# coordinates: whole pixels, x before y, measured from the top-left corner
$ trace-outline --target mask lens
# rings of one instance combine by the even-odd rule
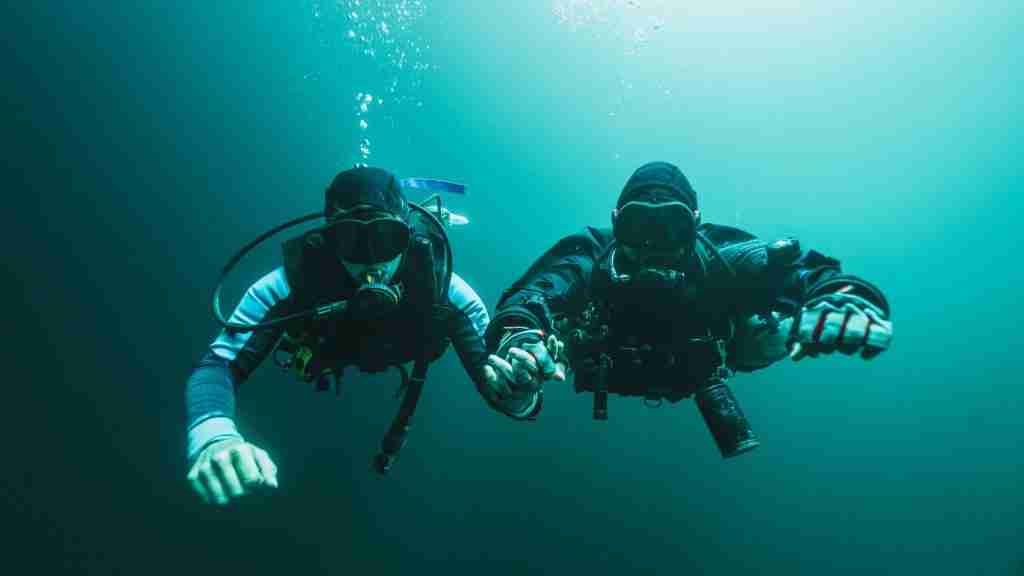
[[[660,252],[675,251],[688,245],[693,241],[695,230],[693,212],[684,204],[679,202],[661,203],[630,202],[620,209],[614,225],[614,235],[620,243],[632,247]]]
[[[338,255],[341,259],[360,264],[370,264],[392,260],[406,250],[409,242],[409,229],[405,223],[397,219],[389,217],[375,219],[367,221],[363,220],[347,219],[339,221],[332,226],[332,234]]]

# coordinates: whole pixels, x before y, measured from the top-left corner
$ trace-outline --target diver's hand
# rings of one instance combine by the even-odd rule
[[[790,357],[797,361],[807,356],[813,357],[838,351],[849,356],[857,352],[864,359],[871,359],[889,348],[893,331],[892,322],[886,318],[883,310],[863,298],[853,294],[838,292],[815,299],[802,309],[792,324],[790,335]]]
[[[544,383],[549,380],[566,381],[566,366],[556,359],[562,355],[564,344],[553,335],[549,335],[544,341],[528,342],[519,347],[510,347],[506,359],[493,354],[489,356],[488,363],[484,369],[485,374],[483,392],[489,401],[502,405],[522,405],[531,400],[534,394],[542,389]]]
[[[277,488],[277,468],[270,458],[266,451],[239,438],[229,438],[213,442],[202,450],[193,465],[187,477],[192,488],[204,502],[223,506],[246,495],[257,491]]]

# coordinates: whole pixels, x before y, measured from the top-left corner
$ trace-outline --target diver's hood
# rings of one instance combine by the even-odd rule
[[[667,162],[650,162],[637,169],[629,179],[621,192],[615,207],[620,208],[628,202],[636,200],[651,201],[656,198],[661,198],[665,200],[674,200],[682,202],[694,212],[698,209],[696,192],[686,177],[677,166]]]
[[[370,167],[358,167],[338,173],[325,192],[325,206],[324,217],[330,218],[339,211],[344,211],[359,205],[371,206],[393,214],[403,220],[407,219],[409,210],[400,181],[391,173],[383,169]]]

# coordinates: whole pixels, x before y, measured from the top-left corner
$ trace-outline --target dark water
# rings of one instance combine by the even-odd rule
[[[391,23],[393,38],[348,18],[352,2],[22,3],[4,16],[8,79],[6,266],[10,324],[5,481],[6,550],[14,572],[96,574],[579,573],[1022,574],[1024,507],[1020,376],[1020,200],[1020,7],[1012,2],[954,3],[716,3],[532,2],[363,2],[358,10]],[[216,332],[206,302],[217,270],[240,244],[279,221],[318,209],[323,188],[335,172],[363,159],[405,175],[439,176],[469,183],[471,195],[455,202],[473,223],[452,233],[458,270],[492,306],[502,290],[553,240],[586,224],[604,224],[617,191],[634,167],[652,158],[678,162],[699,191],[705,218],[772,238],[789,233],[884,287],[894,309],[895,347],[870,364],[842,357],[782,365],[736,381],[735,389],[763,442],[761,449],[735,460],[721,461],[692,403],[651,411],[636,401],[612,400],[606,424],[589,420],[590,399],[551,385],[542,419],[530,426],[488,412],[451,354],[434,368],[414,435],[393,477],[381,481],[367,467],[394,410],[392,377],[353,378],[345,396],[319,395],[265,368],[247,383],[240,398],[241,431],[271,452],[280,466],[281,494],[227,511],[203,509],[185,488],[182,387],[190,367]],[[362,92],[376,97],[364,113],[355,99]],[[274,265],[268,249],[249,272]]]

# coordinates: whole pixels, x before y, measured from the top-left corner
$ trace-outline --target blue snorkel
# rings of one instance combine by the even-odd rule
[[[445,228],[468,224],[469,220],[463,215],[452,212],[443,206],[441,200],[441,193],[465,196],[467,192],[465,185],[445,180],[422,178],[408,178],[400,180],[400,185],[403,189],[422,190],[433,192],[428,198],[418,204],[422,207],[432,213]]]

